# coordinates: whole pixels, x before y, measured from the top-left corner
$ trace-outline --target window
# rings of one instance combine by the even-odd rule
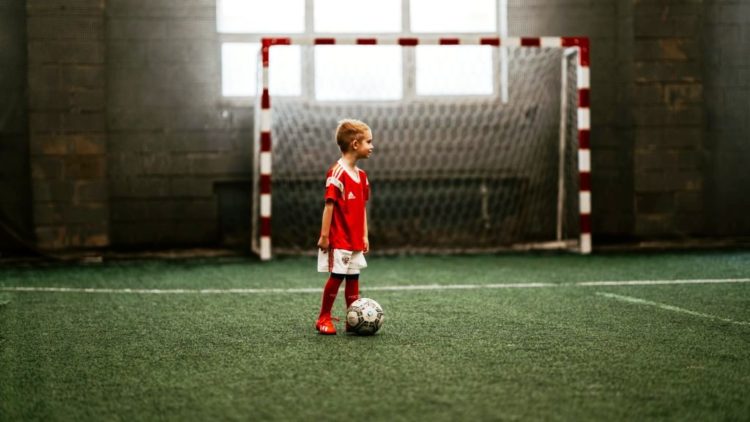
[[[507,0],[217,0],[217,28],[222,45],[222,92],[225,97],[252,97],[256,95],[258,50],[261,37],[274,35],[318,37],[334,34],[366,34],[393,36],[417,36],[444,33],[476,34],[486,36],[497,36],[506,16]],[[274,65],[269,83],[272,95],[296,96],[309,95],[319,101],[364,100],[393,100],[415,96],[497,96],[496,76],[499,72],[496,49],[480,46],[419,46],[402,54],[400,47],[392,46],[346,47],[348,46],[318,46],[312,54],[303,54],[298,46],[276,46],[271,49],[271,61]],[[458,63],[472,63],[471,70],[460,67]],[[315,77],[302,78],[309,74]]]
[[[411,31],[421,33],[463,32],[467,33],[488,32],[497,32],[497,23],[496,0],[410,0]]]
[[[254,77],[247,77],[252,75],[256,72],[257,60],[258,44],[242,43],[224,43],[222,46],[222,94],[225,96],[251,96],[256,94],[256,82]]]
[[[255,96],[257,91],[257,76],[258,56],[260,48],[260,43],[223,43],[222,48],[222,94],[226,97],[246,97]],[[300,96],[302,91],[301,80],[301,54],[299,46],[277,46],[270,50],[270,58],[276,65],[274,72],[270,75],[269,90],[272,95],[293,96]]]
[[[314,0],[314,31],[318,33],[398,33],[402,30],[401,7],[401,0]]]
[[[365,48],[356,46],[342,45],[340,46],[321,46],[316,49],[315,60],[315,87],[316,99],[323,101],[336,100],[397,100],[402,98],[402,73],[401,46],[369,46]]]
[[[493,62],[493,48],[488,46],[416,46],[416,94],[428,96],[488,95],[492,95],[494,91],[493,76],[494,69]],[[465,63],[472,63],[466,67]]]
[[[263,34],[286,33],[303,33],[305,29],[305,0],[217,0],[217,19],[218,33],[248,33]]]

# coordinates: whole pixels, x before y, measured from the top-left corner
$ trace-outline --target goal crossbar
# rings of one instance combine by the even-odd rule
[[[579,251],[584,255],[592,252],[591,217],[591,176],[590,131],[590,46],[588,37],[467,37],[435,36],[429,37],[269,37],[261,39],[260,58],[262,62],[262,74],[259,80],[261,95],[257,98],[256,112],[255,141],[256,161],[255,165],[259,167],[259,176],[256,182],[253,218],[258,218],[257,224],[252,224],[251,243],[253,251],[264,261],[272,259],[272,179],[273,145],[271,133],[272,126],[271,113],[271,97],[269,88],[270,50],[273,46],[288,45],[310,46],[323,45],[399,45],[403,47],[414,47],[420,45],[483,45],[495,47],[520,47],[574,49],[577,54],[577,58],[575,66],[577,75],[577,143],[579,195],[579,220],[580,224]]]

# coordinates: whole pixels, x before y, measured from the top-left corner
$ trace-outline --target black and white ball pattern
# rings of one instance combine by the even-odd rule
[[[346,319],[350,331],[359,335],[373,335],[381,328],[384,320],[384,315],[382,307],[374,300],[367,298],[360,298],[351,304],[347,312]]]

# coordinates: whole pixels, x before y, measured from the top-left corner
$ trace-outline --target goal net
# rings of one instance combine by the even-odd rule
[[[557,248],[589,252],[588,202],[588,164],[588,130],[588,81],[587,64],[582,73],[581,46],[560,39],[560,44],[545,48],[541,42],[526,46],[522,39],[514,46],[477,43],[473,48],[486,49],[491,76],[487,83],[487,69],[470,60],[448,63],[431,73],[420,68],[418,42],[395,42],[387,48],[399,48],[400,72],[390,72],[367,60],[382,45],[347,45],[361,72],[374,72],[375,83],[345,82],[345,89],[327,87],[319,66],[303,68],[301,96],[273,96],[274,64],[269,52],[275,42],[266,41],[259,65],[258,102],[256,109],[256,190],[253,196],[253,249],[266,260],[273,254],[315,254],[322,216],[325,172],[341,156],[333,136],[338,121],[346,117],[364,120],[373,130],[374,154],[357,164],[368,173],[372,191],[368,207],[369,238],[373,253],[457,253],[540,248]],[[324,56],[342,45],[324,45],[309,40],[300,43],[302,57]],[[500,78],[499,48],[506,48],[507,78]],[[443,45],[437,40],[432,47],[449,53],[464,46]],[[502,84],[507,81],[508,98],[501,98]],[[281,44],[296,44],[293,40],[283,39]],[[353,49],[362,49],[364,60]]]

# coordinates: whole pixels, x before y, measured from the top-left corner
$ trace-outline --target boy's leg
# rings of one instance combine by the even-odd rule
[[[367,263],[362,252],[360,251],[356,251],[352,253],[346,278],[345,294],[346,296],[346,305],[347,309],[355,300],[359,299],[359,282],[360,270],[367,267]]]
[[[321,308],[319,316],[321,317],[326,316],[330,316],[332,307],[337,295],[339,288],[345,277],[344,275],[331,273],[324,288]]]
[[[351,304],[359,298],[359,274],[351,274],[346,275],[345,292],[345,296],[346,306],[347,310]]]
[[[345,277],[344,275],[331,273],[324,288],[321,307],[318,319],[316,323],[316,329],[322,333],[327,334],[335,334],[336,332],[335,327],[331,320],[331,310],[334,303],[340,286]]]
[[[345,294],[346,308],[348,310],[352,303],[358,299],[359,299],[359,274],[350,274],[346,276],[345,290]],[[345,325],[345,331],[349,333],[350,329],[348,322]]]

